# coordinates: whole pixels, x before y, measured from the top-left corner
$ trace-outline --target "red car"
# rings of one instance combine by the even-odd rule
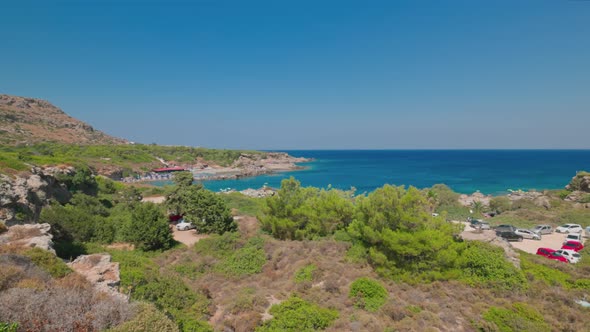
[[[561,261],[562,262],[569,263],[568,259],[564,256],[557,252],[553,252],[550,256],[546,257],[553,260]]]
[[[555,252],[555,250],[554,249],[546,248],[538,248],[536,254],[539,255],[546,257],[550,257],[553,252]]]
[[[568,241],[560,248],[562,249],[575,250],[573,251],[578,252],[584,248],[584,245],[581,243],[577,241]]]

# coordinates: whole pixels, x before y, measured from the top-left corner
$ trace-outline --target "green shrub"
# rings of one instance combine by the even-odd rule
[[[143,250],[150,250],[167,249],[172,246],[173,240],[167,219],[157,205],[152,203],[144,203],[137,206],[132,213],[129,236],[128,240],[135,244],[138,249]]]
[[[260,273],[266,261],[266,254],[263,248],[264,246],[264,238],[256,237],[249,240],[244,247],[237,250],[225,259],[223,260],[216,266],[217,270],[229,276],[238,277]]]
[[[534,256],[521,253],[521,268],[524,273],[535,280],[539,280],[551,286],[555,286],[558,285],[562,287],[566,288],[570,287],[571,281],[571,276],[553,267],[547,266],[543,264],[539,264],[535,262],[535,258]]]
[[[293,331],[302,332],[322,330],[330,326],[339,316],[337,310],[326,309],[297,297],[293,296],[279,305],[273,305],[270,310],[270,314],[272,314],[274,318],[267,322],[262,326],[255,330],[259,332],[272,332]]]
[[[494,197],[490,200],[489,205],[491,210],[495,211],[498,213],[502,213],[511,209],[512,204],[509,198],[504,196],[497,196],[499,197]]]
[[[368,311],[375,312],[387,301],[388,295],[387,290],[378,281],[367,278],[358,278],[350,285],[349,298],[353,299],[355,306],[365,309]]]
[[[483,319],[488,322],[495,324],[500,332],[540,332],[551,331],[551,327],[546,323],[542,315],[533,308],[524,303],[514,303],[511,308],[491,307],[488,311],[483,314]]]
[[[19,327],[19,324],[17,323],[6,323],[0,322],[0,332],[17,332]]]
[[[479,285],[487,287],[511,290],[521,290],[527,287],[526,280],[523,273],[512,264],[506,260],[504,252],[501,248],[485,243],[477,241],[468,242],[467,248],[463,252],[458,262],[458,265],[462,272],[462,279],[467,282],[473,285]]]
[[[333,234],[336,230],[345,228],[352,220],[354,212],[354,208],[351,197],[354,192],[331,189],[325,190],[311,187],[303,188],[300,183],[292,177],[282,181],[280,190],[274,196],[266,198],[266,205],[264,209],[264,214],[261,218],[262,229],[272,234],[275,238],[284,239],[313,239]]]
[[[153,304],[144,303],[140,303],[137,315],[131,320],[117,327],[107,330],[110,332],[178,332],[179,330],[177,325],[173,322],[163,313],[157,310]]]
[[[317,268],[314,264],[310,264],[298,270],[295,274],[294,278],[296,283],[309,282],[313,281],[313,274]]]
[[[30,258],[35,264],[50,274],[53,278],[59,278],[63,277],[72,272],[72,271],[62,260],[58,258],[53,254],[45,250],[38,248],[33,248],[24,252],[23,255]]]

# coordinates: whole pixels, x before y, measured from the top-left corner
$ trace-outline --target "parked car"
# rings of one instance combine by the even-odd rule
[[[578,253],[572,250],[563,249],[559,249],[554,252],[557,253],[558,253],[567,258],[569,263],[574,263],[572,264],[578,263],[581,258],[581,255]]]
[[[471,223],[470,225],[472,228],[484,230],[490,230],[491,228],[490,224],[488,222],[482,221],[478,221],[475,223]]]
[[[181,220],[183,217],[182,215],[178,214],[172,214],[168,216],[169,220],[169,221],[173,222],[177,222]]]
[[[584,246],[581,242],[577,241],[566,241],[566,242],[561,248],[561,249],[572,250],[576,252],[578,252],[584,248]]]
[[[590,226],[587,226],[585,230],[586,234],[587,235],[585,236],[590,238]]]
[[[556,251],[554,251],[548,256],[546,257],[553,260],[555,260],[560,261],[565,263],[569,263],[569,260],[564,256],[560,253]]]
[[[537,240],[541,240],[541,235],[537,233],[535,233],[529,230],[523,229],[516,229],[515,232],[517,234],[523,236],[523,238]]]
[[[514,231],[502,231],[500,232],[496,232],[496,235],[507,240],[508,241],[516,241],[520,242],[523,241],[523,236],[515,233]]]
[[[576,241],[581,243],[582,241],[582,235],[580,234],[568,234],[565,239],[563,243],[564,244],[569,241]]]
[[[511,225],[502,224],[504,225],[499,225],[495,227],[495,231],[498,232],[514,232],[516,229],[517,228]]]
[[[182,220],[176,225],[176,229],[180,231],[183,231],[193,229],[195,228],[195,225],[190,222],[184,221],[186,220]]]
[[[564,224],[564,225],[557,227],[555,231],[559,233],[580,233],[583,231],[582,227],[578,224]]]
[[[540,234],[549,234],[553,233],[553,229],[552,226],[548,225],[538,225],[531,229],[532,232]]]
[[[538,248],[536,254],[539,255],[546,257],[549,257],[554,251],[555,253],[555,249],[545,248]]]

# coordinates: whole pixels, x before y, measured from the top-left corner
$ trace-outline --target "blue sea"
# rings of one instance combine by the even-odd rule
[[[229,188],[239,190],[250,188],[259,188],[264,185],[279,188],[281,180],[293,176],[305,186],[326,187],[330,186],[343,189],[357,188],[357,193],[369,192],[386,184],[413,186],[420,188],[430,187],[435,184],[444,183],[459,193],[472,193],[478,190],[486,194],[504,194],[510,189],[514,190],[521,189],[525,190],[562,189],[579,170],[590,170],[590,150],[309,150],[285,151],[296,157],[314,158],[313,162],[303,163],[304,170],[280,173],[236,180],[204,181],[204,187],[216,191]]]

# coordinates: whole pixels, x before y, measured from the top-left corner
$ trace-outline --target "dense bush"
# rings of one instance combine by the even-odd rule
[[[353,299],[355,306],[374,312],[384,305],[388,297],[388,292],[378,281],[367,278],[359,278],[350,285],[349,298]]]
[[[148,250],[167,249],[171,247],[173,241],[168,222],[166,218],[158,206],[152,203],[144,203],[136,207],[132,213],[130,228],[132,230],[128,236],[130,241],[140,250]]]
[[[542,315],[538,313],[535,309],[524,303],[514,303],[511,308],[491,307],[488,311],[483,314],[483,318],[488,322],[492,323],[497,327],[499,332],[540,332],[551,331],[551,327],[546,323]]]
[[[334,231],[346,227],[352,219],[354,211],[351,197],[352,193],[333,189],[325,190],[311,187],[301,188],[300,182],[292,178],[281,181],[281,188],[275,196],[267,198],[266,205],[261,221],[263,230],[269,232],[275,237],[281,239],[311,239],[331,235]]]
[[[186,173],[182,172],[176,175],[175,180],[177,184],[166,197],[166,206],[168,210],[183,215],[185,219],[193,223],[199,233],[215,233],[220,234],[227,232],[235,231],[237,226],[230,212],[222,198],[210,191],[202,188],[200,185],[191,185],[192,175],[187,180]]]
[[[337,311],[320,307],[314,304],[307,302],[300,298],[294,296],[280,304],[271,306],[270,312],[274,318],[266,323],[255,331],[260,332],[267,332],[292,331],[302,332],[322,330],[330,326],[339,316]]]
[[[444,278],[444,273],[454,268],[462,244],[455,240],[454,236],[458,231],[455,225],[438,218],[433,218],[429,212],[426,198],[416,189],[411,186],[407,191],[402,187],[396,187],[387,185],[364,197],[357,198],[357,210],[354,220],[347,229],[349,233],[358,245],[365,247],[368,255],[369,262],[373,264],[380,273],[396,278],[405,278],[416,281],[415,277],[419,275],[427,279],[437,279]]]

